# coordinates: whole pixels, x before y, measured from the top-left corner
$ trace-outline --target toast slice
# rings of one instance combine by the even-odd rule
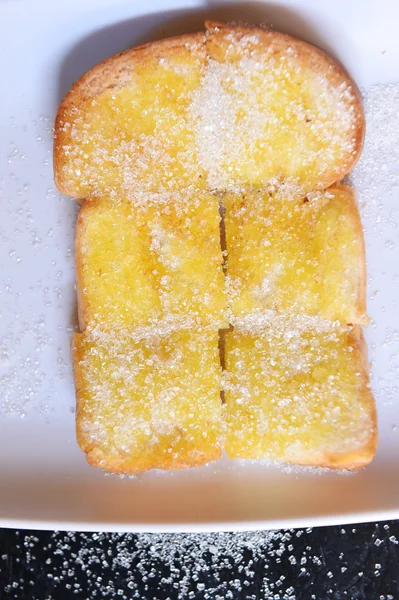
[[[246,323],[227,334],[226,343],[225,403],[224,410],[226,429],[225,450],[230,459],[268,459],[304,465],[335,468],[356,469],[369,463],[374,456],[376,447],[376,412],[369,382],[366,349],[360,326],[347,327],[315,317],[292,317],[271,315],[262,322],[258,322],[255,331]]]
[[[228,324],[227,308],[220,242],[220,219],[218,201],[215,197],[202,193],[192,195],[185,193],[174,193],[166,203],[156,204],[147,201],[145,208],[136,206],[128,200],[95,199],[86,201],[79,213],[76,236],[76,260],[78,303],[81,329],[98,326],[104,329],[135,328],[152,324],[166,325],[174,323],[181,328],[203,326],[216,330]]]
[[[209,60],[201,86],[195,93],[193,111],[198,120],[196,135],[200,165],[207,173],[209,186],[216,190],[236,189],[244,186],[265,187],[273,191],[281,189],[284,197],[293,196],[303,197],[309,192],[326,188],[338,181],[353,167],[361,152],[364,134],[364,119],[359,92],[347,73],[329,56],[314,46],[275,31],[207,22],[206,50]]]
[[[296,314],[319,315],[325,319],[338,320],[343,323],[362,324],[367,325],[369,320],[366,314],[366,276],[364,238],[354,192],[349,186],[335,186],[305,202],[288,201],[273,197],[260,190],[225,195],[224,200],[226,209],[225,224],[228,255],[228,271],[227,284],[232,323],[250,314],[261,314],[265,309],[280,312],[289,311]]]
[[[221,376],[217,333],[184,331],[177,332],[167,337],[149,334],[144,338],[133,331],[102,332],[96,329],[82,334],[75,334],[72,347],[77,399],[77,412],[76,421],[78,442],[90,464],[109,471],[132,474],[154,468],[171,469],[200,466],[221,456],[220,432],[221,424],[220,382]]]
[[[358,91],[346,72],[321,50],[289,36],[263,29],[207,23],[207,34],[194,34],[141,46],[113,57],[93,68],[74,85],[61,104],[55,126],[54,164],[56,184],[62,192],[78,198],[119,195],[134,199],[137,190],[160,193],[192,186],[217,192],[249,186],[280,190],[286,196],[303,196],[316,189],[323,189],[342,178],[356,162],[361,150],[364,132],[364,119]]]
[[[76,82],[64,99],[58,111],[55,126],[54,159],[55,181],[61,192],[79,198],[119,195],[135,199],[137,191],[156,192],[175,191],[194,184],[198,187],[204,187],[204,180],[195,154],[194,133],[190,127],[188,112],[194,92],[200,84],[206,62],[204,34],[193,34],[165,40],[132,49],[112,57],[92,69]]]

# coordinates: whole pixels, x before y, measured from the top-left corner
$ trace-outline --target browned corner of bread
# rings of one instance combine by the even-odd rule
[[[128,468],[125,460],[120,458],[107,456],[99,447],[94,447],[87,451],[86,452],[86,459],[89,465],[93,466],[100,469],[118,474],[134,475],[141,471],[146,469],[136,469],[130,464]]]
[[[349,342],[353,349],[353,359],[359,367],[360,378],[357,392],[369,421],[367,438],[362,446],[341,453],[337,452],[321,452],[309,460],[297,461],[299,460],[292,461],[296,464],[339,470],[347,470],[354,471],[365,467],[371,463],[375,456],[378,443],[378,435],[377,416],[375,400],[372,393],[370,382],[370,370],[368,360],[368,352],[361,325],[355,325],[351,327],[349,335]]]
[[[374,442],[371,438],[369,444],[359,451],[353,452],[338,456],[326,456],[325,465],[328,469],[355,471],[365,467],[372,461],[375,455],[375,446]]]

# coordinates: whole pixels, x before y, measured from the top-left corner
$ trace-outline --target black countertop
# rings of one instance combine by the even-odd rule
[[[204,599],[226,600],[230,599],[305,600],[343,599],[360,600],[399,600],[399,520],[383,523],[268,532],[209,534],[118,534],[0,530],[0,600],[24,599],[28,600],[111,599]]]

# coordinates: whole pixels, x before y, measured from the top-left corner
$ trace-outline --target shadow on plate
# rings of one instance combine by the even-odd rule
[[[232,469],[228,464],[200,469],[200,476],[195,468],[186,472],[147,473],[132,479],[121,479],[117,476],[111,477],[89,468],[81,469],[74,475],[42,471],[23,477],[18,473],[1,473],[2,485],[0,492],[0,523],[4,526],[26,526],[38,528],[70,528],[85,529],[165,531],[177,530],[228,530],[304,526],[397,518],[399,485],[397,462],[392,464],[380,462],[346,477],[333,472],[316,474],[304,470],[297,474],[284,473],[275,468],[255,464],[239,465]]]
[[[204,20],[217,20],[262,25],[293,35],[322,48],[328,52],[333,53],[320,34],[305,18],[293,9],[273,3],[245,2],[222,4],[210,1],[202,7],[191,9],[180,9],[148,14],[121,21],[94,31],[77,43],[61,62],[57,94],[55,101],[57,107],[73,83],[93,66],[117,53],[132,47],[168,37],[204,30]]]

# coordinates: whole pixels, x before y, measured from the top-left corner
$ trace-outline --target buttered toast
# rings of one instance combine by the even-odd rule
[[[206,22],[206,32],[155,42],[122,53],[95,67],[74,84],[59,108],[55,126],[54,159],[55,180],[60,190],[84,202],[78,218],[76,241],[77,286],[81,334],[76,334],[72,344],[77,400],[77,438],[90,464],[115,472],[134,473],[153,468],[171,469],[198,466],[220,457],[223,444],[230,458],[271,459],[326,467],[359,468],[373,459],[376,443],[375,405],[370,391],[365,345],[359,325],[366,325],[364,240],[353,189],[337,184],[359,159],[364,135],[364,118],[358,90],[345,71],[321,50],[289,36],[263,29]],[[228,328],[224,352],[219,361],[218,330]],[[221,388],[226,402],[222,408]]]
[[[316,317],[278,316],[269,313],[262,322],[238,325],[226,337],[225,406],[226,437],[225,446],[229,458],[261,458],[313,466],[353,469],[368,464],[375,454],[376,438],[376,420],[374,400],[370,390],[366,348],[359,325],[350,327]]]
[[[210,188],[228,190],[246,186],[263,187],[274,192],[281,189],[286,199],[290,196],[304,197],[308,192],[325,188],[342,178],[352,167],[360,155],[364,133],[364,118],[358,91],[346,73],[328,56],[316,47],[274,31],[207,22],[206,48],[209,60],[201,88],[196,94],[193,110],[199,121],[196,131],[200,166],[206,171]]]
[[[213,190],[217,192],[249,186],[277,189],[282,187],[286,195],[304,196],[315,189],[323,189],[339,180],[349,171],[360,155],[364,133],[364,118],[358,91],[348,75],[325,53],[313,46],[277,32],[208,22],[206,34],[195,34],[162,41],[126,51],[93,68],[74,85],[61,104],[55,126],[54,163],[56,183],[61,191],[79,198],[120,194],[127,198],[135,198],[138,191],[165,192],[191,186]]]
[[[205,186],[204,176],[198,168],[198,161],[194,151],[194,132],[189,117],[189,109],[194,92],[199,87],[206,63],[206,54],[203,33],[163,41],[132,49],[111,58],[93,68],[73,86],[63,101],[58,112],[55,127],[54,158],[55,180],[61,192],[80,198],[120,194],[127,198],[136,197],[138,191],[156,192],[175,191],[194,184],[198,187]]]
[[[94,330],[74,335],[72,346],[77,398],[77,439],[90,464],[111,471],[132,474],[154,468],[163,469],[176,469],[201,465],[221,457],[221,415],[220,388],[221,370],[219,359],[217,332],[202,333],[184,330],[164,336],[157,331],[144,334],[125,330],[107,332]]]
[[[241,318],[268,310],[318,316],[343,323],[368,324],[366,312],[366,282],[364,242],[360,218],[353,189],[346,186],[334,186],[310,199],[298,202],[272,197],[262,190],[247,190],[239,194],[226,194],[223,200],[226,208],[225,225],[227,246],[229,250],[227,279],[229,304],[232,324]]]
[[[82,329],[95,325],[109,330],[117,328],[134,328],[158,324],[180,326],[180,328],[210,327],[214,330],[228,326],[227,303],[222,265],[223,259],[220,244],[220,219],[218,199],[206,193],[191,194],[185,191],[157,203],[150,199],[141,208],[128,200],[104,198],[86,201],[79,213],[76,235],[76,262],[79,315]]]

